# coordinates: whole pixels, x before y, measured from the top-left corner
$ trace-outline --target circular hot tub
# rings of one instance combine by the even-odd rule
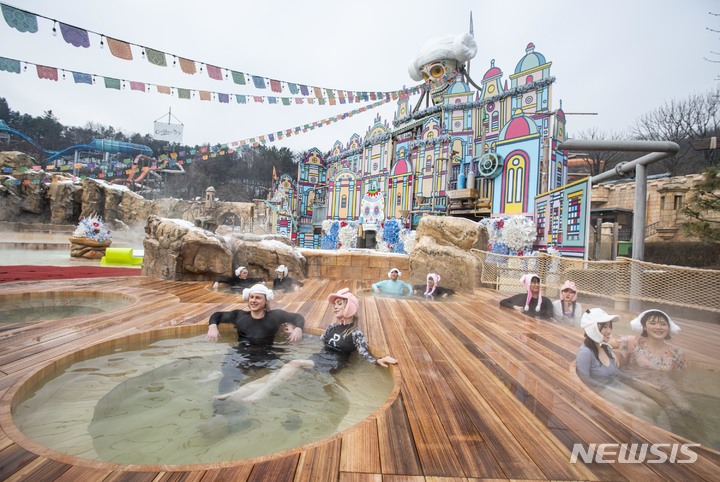
[[[0,324],[21,323],[28,323],[90,315],[112,311],[129,305],[137,301],[134,297],[117,293],[68,291],[52,291],[48,292],[31,292],[7,294],[0,294]]]
[[[307,335],[299,344],[279,344],[277,360],[250,373],[232,369],[238,358],[234,331],[225,331],[218,343],[205,341],[206,325],[194,325],[154,331],[109,341],[77,352],[30,376],[15,392],[11,401],[12,419],[19,432],[33,444],[82,459],[123,464],[166,465],[200,464],[235,461],[271,454],[321,440],[360,422],[384,405],[396,392],[392,371],[366,362],[354,353],[348,366],[333,374],[307,368],[257,400],[218,400],[219,389],[229,374],[239,386],[250,381],[262,379],[290,360],[304,359],[319,351],[322,344],[317,336]]]

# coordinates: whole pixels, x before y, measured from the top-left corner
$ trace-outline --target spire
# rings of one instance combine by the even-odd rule
[[[469,33],[474,39],[474,27],[473,22],[472,11],[470,11]],[[470,60],[468,60],[467,63],[467,75],[469,78],[470,74]]]

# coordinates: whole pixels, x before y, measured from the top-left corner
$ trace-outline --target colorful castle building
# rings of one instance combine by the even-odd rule
[[[410,95],[399,96],[392,126],[377,116],[363,137],[354,134],[345,145],[337,140],[326,155],[314,147],[299,164],[297,181],[280,180],[296,193],[293,215],[296,222],[290,234],[300,248],[320,248],[323,220],[335,220],[358,225],[358,247],[374,247],[376,234],[386,220],[397,219],[404,228],[415,228],[423,216],[434,215],[460,216],[472,219],[510,215],[536,216],[536,196],[563,188],[567,182],[567,156],[557,147],[566,137],[566,120],[561,107],[553,108],[553,86],[555,78],[551,76],[551,63],[529,43],[508,80],[493,59],[478,86],[468,74],[469,61],[478,50],[471,34],[440,37],[429,41],[411,63],[410,77],[424,81],[421,97],[412,105]],[[561,222],[554,223],[554,233],[543,219],[543,231],[539,233],[538,245],[557,244]]]

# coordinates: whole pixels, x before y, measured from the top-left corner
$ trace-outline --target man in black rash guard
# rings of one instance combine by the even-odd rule
[[[239,383],[259,370],[274,365],[283,349],[273,345],[277,333],[282,326],[292,342],[300,341],[303,335],[304,319],[302,315],[277,309],[271,311],[269,304],[274,295],[272,290],[261,284],[257,284],[243,291],[243,298],[248,301],[250,311],[242,310],[221,311],[213,313],[209,320],[207,339],[211,341],[217,341],[219,337],[218,323],[232,323],[235,327],[238,337],[238,347],[231,348],[222,364],[222,377],[219,383],[219,393],[223,394],[237,389]],[[214,432],[221,435],[226,435],[228,431],[232,431],[238,420],[228,420],[220,422],[216,421],[201,428],[205,435],[215,437]],[[217,396],[213,403],[215,414],[228,415],[237,414],[243,407],[225,401]]]

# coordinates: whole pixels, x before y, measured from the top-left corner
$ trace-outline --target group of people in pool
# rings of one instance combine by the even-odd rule
[[[655,423],[663,423],[662,417],[670,413],[688,413],[689,407],[680,389],[686,364],[683,351],[669,342],[671,336],[680,332],[680,327],[662,310],[646,310],[631,321],[630,326],[638,335],[615,338],[611,336],[613,322],[617,323],[620,316],[609,314],[600,308],[583,309],[577,299],[578,291],[573,281],[566,281],[560,288],[560,299],[554,302],[542,295],[539,275],[530,273],[520,278],[527,291],[502,300],[499,306],[512,308],[532,317],[569,324],[583,329],[584,340],[576,355],[576,373],[586,384],[597,387],[602,396],[636,414]],[[334,319],[321,336],[322,350],[306,359],[290,361],[270,374],[237,386],[237,372],[222,378],[216,402],[229,401],[241,402],[261,399],[276,387],[306,368],[333,372],[346,365],[352,352],[356,352],[366,360],[382,367],[397,364],[397,360],[389,355],[377,357],[370,353],[367,340],[358,323],[358,299],[347,287],[327,297],[332,307]],[[291,342],[299,341],[303,336],[304,320],[303,315],[269,307],[275,293],[262,283],[256,283],[242,292],[249,309],[217,312],[210,317],[207,338],[216,342],[219,336],[218,324],[233,323],[238,337],[237,357],[226,361],[227,367],[247,373],[277,363],[278,351],[273,344],[277,333],[283,328]],[[388,274],[388,279],[371,285],[374,292],[407,297],[409,293],[421,294],[427,298],[450,295],[452,291],[439,287],[440,276],[428,273],[426,285],[412,286],[399,280],[401,272],[394,267]],[[648,377],[648,371],[664,375]]]
[[[600,308],[583,309],[582,305],[577,301],[578,291],[574,282],[568,280],[560,287],[560,299],[553,302],[542,294],[540,276],[529,272],[520,278],[527,291],[510,297],[500,300],[500,306],[517,310],[529,316],[553,322],[563,323],[582,328],[584,335],[584,340],[576,355],[576,372],[585,383],[596,388],[603,397],[646,419],[662,425],[671,424],[673,416],[680,414],[688,415],[689,405],[682,393],[682,383],[686,365],[685,355],[681,349],[669,342],[672,336],[680,332],[680,328],[667,313],[656,309],[644,311],[630,322],[631,329],[639,334],[612,338],[613,323],[619,321],[619,316],[610,314]]]
[[[445,298],[455,293],[454,289],[438,286],[442,276],[436,273],[427,273],[426,285],[411,285],[401,280],[402,272],[397,268],[392,268],[388,273],[388,279],[376,282],[370,287],[374,293],[396,297],[409,297],[413,295],[421,296],[426,299]],[[249,269],[244,266],[239,266],[231,277],[219,277],[212,287],[217,289],[220,283],[228,284],[233,290],[242,290],[257,284],[265,284],[265,279],[257,277],[249,277]],[[291,290],[296,290],[303,286],[303,282],[288,276],[288,269],[286,265],[281,265],[275,270],[276,276],[273,282],[273,291],[280,292]]]

